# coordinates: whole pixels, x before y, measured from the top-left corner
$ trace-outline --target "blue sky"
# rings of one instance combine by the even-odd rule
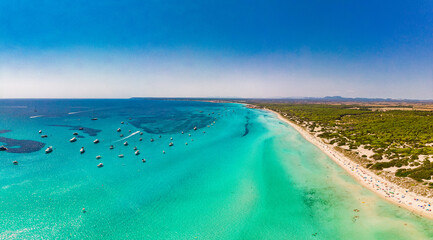
[[[133,96],[170,97],[282,97],[339,95],[350,97],[377,97],[433,99],[433,1],[202,1],[36,1],[2,0],[0,4],[0,97],[129,97]]]

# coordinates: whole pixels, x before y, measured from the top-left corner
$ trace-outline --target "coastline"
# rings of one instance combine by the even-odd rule
[[[427,198],[409,191],[387,180],[382,178],[374,173],[356,163],[349,158],[334,149],[333,146],[324,142],[319,138],[313,135],[298,125],[274,111],[269,109],[261,109],[270,112],[276,115],[278,119],[286,123],[296,130],[305,139],[314,145],[331,158],[336,163],[341,167],[359,183],[376,194],[383,199],[394,204],[404,208],[417,215],[433,220],[433,199],[429,199]]]

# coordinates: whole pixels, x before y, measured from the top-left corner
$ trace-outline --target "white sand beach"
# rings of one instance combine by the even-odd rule
[[[333,146],[324,142],[318,137],[314,136],[304,129],[291,121],[285,118],[278,113],[268,109],[264,109],[277,115],[280,120],[285,122],[291,126],[296,130],[307,140],[316,146],[330,157],[335,162],[344,169],[360,183],[386,200],[405,208],[414,213],[427,218],[433,219],[432,205],[433,199],[429,199],[409,191],[393,183],[378,176],[372,172],[354,162],[350,159],[334,149]]]

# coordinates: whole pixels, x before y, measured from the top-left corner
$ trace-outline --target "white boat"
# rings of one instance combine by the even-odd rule
[[[73,142],[77,141],[76,137],[74,137],[72,138],[68,141]]]
[[[170,139],[171,140],[173,140],[172,136]]]
[[[95,144],[99,143],[99,141],[100,140],[96,139],[93,141]]]
[[[99,155],[95,157],[97,158],[95,159],[100,159],[102,157]]]
[[[39,133],[42,133],[42,130],[39,130]]]
[[[85,151],[84,147],[83,146],[80,150],[80,152],[82,155]]]
[[[186,145],[188,145],[187,141],[185,144]]]
[[[125,155],[121,154],[117,156],[120,158],[123,158],[124,156]]]
[[[124,124],[124,121],[122,121],[121,124]]]
[[[119,128],[118,127],[117,132],[121,132],[121,128]]]
[[[135,155],[139,155],[140,154],[139,150],[136,150],[135,153]]]
[[[153,142],[155,140],[152,138],[151,137],[150,142]]]
[[[7,148],[6,147],[2,145],[1,147],[0,145],[0,151],[6,151],[9,149]]]
[[[103,167],[104,166],[103,163],[99,163],[97,166],[99,168]]]
[[[174,145],[173,142],[170,142],[169,145],[170,147]]]
[[[18,165],[18,161],[13,161],[13,165]]]
[[[124,146],[128,146],[129,145],[127,141],[125,141],[124,144]]]
[[[145,163],[147,161],[144,159],[142,159],[142,162]]]
[[[193,130],[197,130],[197,129],[196,125],[193,129]]]
[[[165,154],[165,151],[163,149],[162,153]]]
[[[135,145],[134,150],[137,150],[137,147]]]
[[[143,132],[140,132],[140,135],[143,135]]]
[[[53,151],[53,147],[52,146],[48,147],[45,151],[45,153],[51,153]]]
[[[74,132],[73,135],[78,135],[78,133],[76,132]]]
[[[112,145],[111,144],[109,148],[111,149],[114,149],[114,146]]]

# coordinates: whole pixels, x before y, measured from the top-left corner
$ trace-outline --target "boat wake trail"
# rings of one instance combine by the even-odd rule
[[[44,115],[37,115],[35,116],[30,116],[31,119],[41,117]]]
[[[84,110],[84,111],[70,112],[69,111],[68,115],[78,114],[79,113],[90,112],[94,110]]]
[[[131,137],[141,132],[139,131],[137,131],[123,138],[113,142],[114,143],[121,141],[122,141]]]

